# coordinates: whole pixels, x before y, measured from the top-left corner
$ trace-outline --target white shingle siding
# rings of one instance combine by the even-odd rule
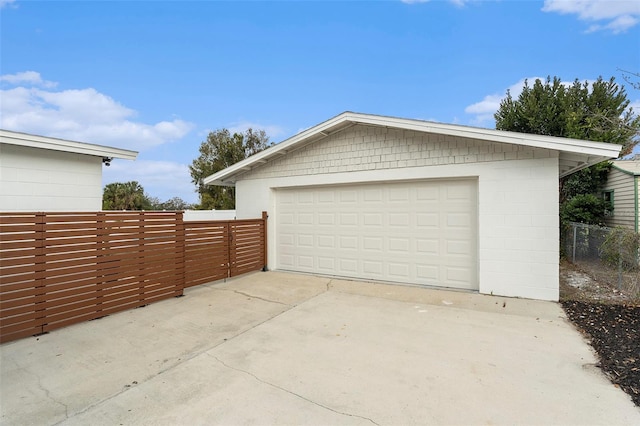
[[[100,210],[102,206],[102,164],[101,157],[6,144],[0,144],[0,211],[93,211]]]
[[[553,151],[524,146],[488,142],[441,135],[431,135],[406,130],[384,129],[362,125],[358,125],[329,136],[322,140],[296,150],[280,158],[239,176],[237,180],[277,177],[311,175],[352,171],[382,170],[399,168],[501,161],[506,160],[519,160],[537,158],[548,158],[554,155]]]

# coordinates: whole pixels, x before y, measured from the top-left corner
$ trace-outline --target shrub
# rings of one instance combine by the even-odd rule
[[[622,262],[623,269],[628,270],[634,269],[638,267],[638,257],[640,246],[640,235],[629,229],[617,227],[611,230],[602,244],[600,248],[601,258],[604,263],[612,267],[618,267]]]
[[[603,199],[591,194],[581,194],[573,197],[561,205],[560,212],[560,218],[563,223],[575,222],[588,224],[601,225],[604,223],[605,215],[605,211],[607,204]]]

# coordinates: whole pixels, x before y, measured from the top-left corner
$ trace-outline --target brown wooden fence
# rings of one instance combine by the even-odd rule
[[[181,295],[184,288],[260,269],[266,265],[266,212],[261,219],[249,220],[205,222],[183,222],[182,212],[112,212],[66,213],[0,213],[0,343],[45,332],[68,325],[105,316],[112,313],[145,305],[160,300]]]
[[[185,276],[185,287],[193,286],[220,279],[239,275],[248,272],[263,269],[266,264],[266,211],[261,219],[222,221],[204,221],[184,222],[185,230],[185,263],[187,272]]]

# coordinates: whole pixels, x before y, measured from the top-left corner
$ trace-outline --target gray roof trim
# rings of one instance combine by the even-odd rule
[[[350,112],[345,112],[299,133],[272,147],[205,178],[204,183],[208,185],[218,185],[231,186],[235,184],[235,176],[265,164],[268,160],[324,138],[348,127],[359,124],[445,135],[540,148],[555,150],[560,152],[560,178],[608,159],[617,158],[622,147],[614,144],[523,133],[511,132],[419,120]]]
[[[124,149],[67,140],[23,133],[0,129],[0,143],[21,146],[44,149],[96,156],[105,158],[115,158],[132,160],[136,159],[138,152]]]

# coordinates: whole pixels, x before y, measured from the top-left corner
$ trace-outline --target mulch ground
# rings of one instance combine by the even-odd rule
[[[599,356],[599,366],[607,375],[611,381],[630,395],[636,405],[640,407],[640,306],[572,300],[562,300],[562,305],[569,319],[584,333]]]

